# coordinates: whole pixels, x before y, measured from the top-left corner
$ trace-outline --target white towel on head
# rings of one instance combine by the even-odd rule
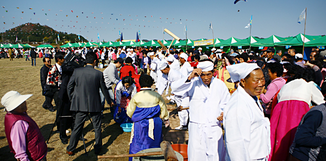
[[[186,53],[181,53],[180,56],[180,58],[184,58],[187,62],[188,56]]]
[[[259,66],[255,63],[242,63],[238,64],[232,65],[226,67],[228,72],[229,72],[231,79],[234,82],[238,82],[242,79],[243,79],[254,70],[259,68]]]
[[[212,71],[214,68],[214,64],[210,61],[202,61],[204,62],[199,62],[197,66],[197,68],[203,69],[202,70],[203,72],[208,71]]]
[[[168,65],[168,63],[167,62],[163,60],[163,62],[162,60],[159,64],[159,70],[164,70]]]
[[[169,62],[173,62],[175,58],[174,57],[173,55],[169,55],[166,60]]]

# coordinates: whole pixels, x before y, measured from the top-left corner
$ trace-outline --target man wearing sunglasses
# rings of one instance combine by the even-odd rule
[[[52,113],[54,110],[52,103],[53,95],[51,98],[51,96],[46,94],[47,84],[46,86],[46,81],[48,73],[51,67],[51,59],[48,57],[44,57],[43,60],[44,65],[43,66],[40,70],[40,77],[42,88],[42,95],[46,96],[45,97],[45,100],[43,104],[43,108],[46,109],[50,110]]]

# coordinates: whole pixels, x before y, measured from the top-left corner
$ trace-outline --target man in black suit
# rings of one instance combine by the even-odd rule
[[[52,113],[54,110],[52,103],[53,97],[54,96],[50,93],[49,89],[49,87],[46,83],[47,78],[49,70],[50,70],[51,66],[51,59],[48,57],[44,57],[43,60],[44,65],[40,70],[40,77],[42,89],[42,95],[46,96],[45,97],[45,100],[43,104],[43,108],[46,109],[50,110]]]
[[[99,91],[101,89],[109,105],[113,105],[107,89],[105,85],[104,80],[103,73],[93,68],[97,62],[97,57],[94,51],[86,54],[86,61],[87,65],[84,67],[75,69],[69,81],[67,88],[68,96],[71,101],[71,105],[70,110],[76,113],[74,127],[70,138],[70,142],[67,148],[67,154],[73,155],[79,139],[82,133],[84,123],[88,118],[89,115],[92,119],[92,121],[95,133],[95,140],[96,142],[94,148],[95,154],[99,154],[102,146],[101,129],[101,112],[103,109],[101,102]]]
[[[84,61],[81,57],[74,54],[75,53],[70,53],[65,56],[65,60],[61,67],[62,69],[62,76],[61,74],[62,83],[61,83],[58,95],[58,99],[62,100],[61,101],[61,104],[59,109],[58,110],[58,114],[57,119],[60,123],[59,127],[60,135],[61,142],[64,144],[68,144],[68,140],[69,138],[66,134],[66,130],[69,128],[73,129],[72,124],[73,120],[71,116],[72,112],[70,110],[71,103],[69,97],[68,98],[67,88],[69,80],[73,73],[74,69],[82,67],[84,67]]]

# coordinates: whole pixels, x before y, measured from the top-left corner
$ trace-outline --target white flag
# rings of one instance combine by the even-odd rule
[[[249,28],[252,24],[252,18],[253,16],[251,14],[251,19],[248,25],[246,26],[245,27],[245,28]]]
[[[245,28],[249,28],[250,27],[250,23],[249,22],[247,26],[245,26]]]
[[[306,9],[304,9],[300,15],[298,19],[298,23],[301,24],[302,21],[306,19]]]
[[[213,29],[212,23],[210,23],[209,26],[209,30]]]

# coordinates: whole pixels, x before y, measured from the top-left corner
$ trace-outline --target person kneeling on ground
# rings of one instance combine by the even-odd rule
[[[123,78],[122,79],[117,85],[115,90],[116,102],[116,106],[114,114],[114,120],[119,124],[132,122],[130,118],[126,115],[126,108],[129,103],[131,99],[137,92],[136,86],[132,77],[128,76]]]

